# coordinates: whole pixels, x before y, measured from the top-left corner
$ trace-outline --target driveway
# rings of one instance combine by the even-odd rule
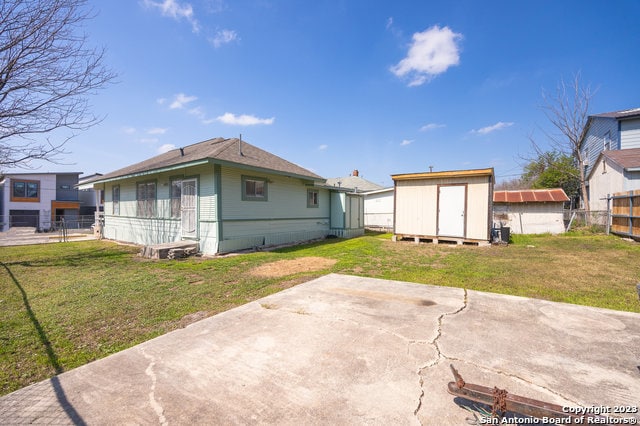
[[[57,232],[52,232],[40,233],[36,232],[35,228],[27,228],[15,227],[4,232],[0,232],[0,246],[15,246],[22,245],[41,244],[59,242],[63,240],[61,233]],[[67,241],[91,240],[96,238],[90,230],[78,230],[70,229],[67,233]]]
[[[0,424],[158,424],[162,425],[199,424],[410,424],[463,425],[474,419],[473,404],[447,393],[447,383],[453,379],[448,365],[453,364],[467,382],[505,389],[512,393],[569,407],[616,406],[638,407],[640,403],[640,315],[459,289],[330,274],[209,318],[0,398]],[[622,416],[638,422],[639,413]]]

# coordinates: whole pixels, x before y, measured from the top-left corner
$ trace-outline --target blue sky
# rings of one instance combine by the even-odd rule
[[[368,180],[390,187],[392,174],[418,172],[494,167],[499,181],[521,173],[521,156],[530,153],[530,135],[545,147],[544,130],[550,127],[541,109],[543,89],[553,94],[561,78],[569,81],[580,71],[581,80],[596,90],[590,113],[597,113],[640,107],[640,1],[525,1],[227,0],[139,0],[129,1],[89,2],[98,14],[85,25],[91,43],[107,48],[106,64],[118,74],[117,82],[92,97],[93,112],[105,118],[100,124],[76,136],[67,146],[66,165],[42,164],[42,171],[108,172],[153,156],[167,148],[184,146],[214,137],[238,137],[326,177],[348,176],[355,168]]]

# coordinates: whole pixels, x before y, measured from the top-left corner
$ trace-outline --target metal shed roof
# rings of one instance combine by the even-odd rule
[[[523,190],[501,191],[494,191],[493,198],[493,203],[532,203],[555,202],[565,202],[570,200],[562,188],[555,188],[553,189]]]

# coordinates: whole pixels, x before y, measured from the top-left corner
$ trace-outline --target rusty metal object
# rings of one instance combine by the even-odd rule
[[[448,392],[455,396],[484,404],[492,407],[492,416],[503,416],[506,412],[510,412],[541,419],[546,418],[564,419],[563,424],[584,424],[584,418],[589,417],[601,418],[601,416],[594,414],[581,414],[569,413],[564,410],[562,406],[508,393],[506,390],[502,390],[496,387],[492,388],[474,384],[466,383],[456,369],[451,364],[450,366],[456,382],[448,382]]]
[[[506,413],[507,409],[507,402],[506,404],[508,392],[505,390],[494,387],[493,392],[492,416],[502,416]]]

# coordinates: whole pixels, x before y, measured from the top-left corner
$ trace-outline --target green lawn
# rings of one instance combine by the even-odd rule
[[[330,240],[278,250],[212,259],[193,258],[179,261],[152,261],[139,258],[137,248],[104,241],[94,241],[0,248],[0,395],[118,351],[203,318],[331,272],[465,288],[636,312],[640,310],[635,284],[640,282],[640,244],[602,235],[516,236],[512,245],[486,247],[400,243],[391,243],[389,234],[369,234],[350,240]],[[319,265],[310,257],[332,259],[318,270],[310,271],[295,267],[280,270],[281,276],[255,275],[256,268],[278,261],[298,259],[296,264]]]

